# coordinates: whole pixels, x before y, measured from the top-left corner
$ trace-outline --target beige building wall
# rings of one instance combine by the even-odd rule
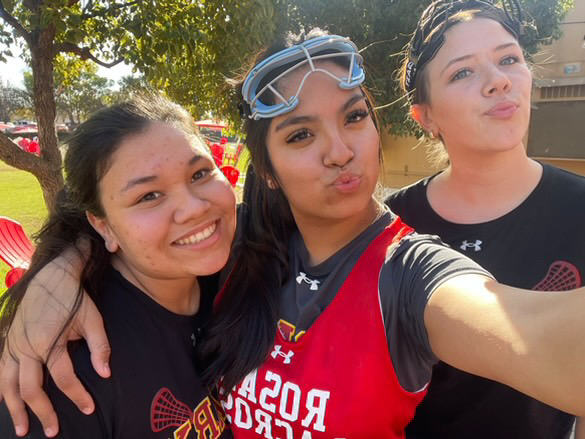
[[[562,23],[563,37],[549,46],[543,46],[541,52],[534,57],[535,70],[535,78],[533,92],[533,100],[536,106],[541,101],[562,100],[585,100],[584,86],[585,82],[585,0],[574,0],[575,6]],[[433,174],[438,170],[430,165],[427,159],[425,146],[421,144],[418,139],[411,137],[396,137],[385,133],[382,138],[384,161],[383,183],[389,187],[400,188],[412,183],[422,178]],[[585,176],[585,160],[555,159],[535,157],[543,161]],[[531,140],[526,136],[525,144]],[[583,139],[583,148],[585,148],[585,139]],[[585,113],[582,121],[585,123]]]
[[[532,98],[535,105],[540,102],[563,101],[585,101],[585,0],[574,0],[574,8],[567,16],[561,26],[563,33],[562,37],[549,46],[543,46],[540,51],[534,58],[535,66],[534,70],[535,78]],[[585,175],[585,160],[557,159],[541,159],[544,161],[579,174]],[[585,139],[583,139],[583,148],[585,148]],[[585,124],[585,113],[582,118]],[[526,141],[530,142],[529,136]]]
[[[400,188],[415,182],[424,177],[425,177],[437,171],[428,161],[426,147],[424,143],[413,137],[397,137],[386,133],[382,135],[383,153],[384,164],[382,182],[386,186],[394,188]]]

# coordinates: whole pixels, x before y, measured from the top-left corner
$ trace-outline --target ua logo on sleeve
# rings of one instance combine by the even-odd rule
[[[479,239],[474,242],[470,242],[466,240],[465,240],[461,243],[460,248],[461,250],[466,251],[469,249],[474,249],[475,253],[482,250],[481,245],[483,242]]]
[[[284,358],[283,361],[284,364],[289,364],[291,363],[291,359],[294,355],[294,351],[289,350],[288,354],[281,351],[282,347],[281,345],[275,345],[272,353],[271,354],[272,358],[276,359],[278,355]]]

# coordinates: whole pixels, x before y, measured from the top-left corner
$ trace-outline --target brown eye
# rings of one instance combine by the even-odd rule
[[[306,129],[302,129],[295,132],[289,137],[286,140],[287,143],[292,143],[299,142],[308,138],[310,135],[309,131]]]
[[[146,202],[153,201],[158,199],[163,195],[159,192],[149,192],[141,197],[138,202],[140,203],[142,202]]]
[[[347,123],[356,123],[361,121],[369,116],[369,111],[368,111],[364,109],[361,109],[353,111],[348,115],[347,119]]]
[[[204,178],[211,173],[211,169],[205,168],[204,168],[195,172],[192,177],[191,181],[194,182],[203,178]]]

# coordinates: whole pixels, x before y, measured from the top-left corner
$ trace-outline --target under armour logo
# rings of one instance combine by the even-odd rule
[[[299,272],[299,274],[296,278],[296,282],[299,284],[304,281],[306,283],[310,284],[310,290],[318,290],[318,286],[321,282],[318,280],[312,280],[308,278],[304,272]]]
[[[193,347],[195,347],[197,344],[199,338],[200,340],[200,337],[202,330],[201,328],[197,328],[195,331],[195,332],[192,333],[190,339],[191,337]]]
[[[272,358],[276,359],[278,355],[284,358],[283,363],[285,364],[289,364],[291,363],[291,359],[294,355],[294,351],[289,350],[288,354],[281,351],[282,347],[281,345],[275,345],[274,348],[273,352],[271,354]]]
[[[465,251],[468,249],[474,249],[475,253],[482,250],[481,245],[483,243],[481,240],[477,240],[474,242],[469,242],[466,240],[464,240],[461,245],[460,248],[461,250]]]

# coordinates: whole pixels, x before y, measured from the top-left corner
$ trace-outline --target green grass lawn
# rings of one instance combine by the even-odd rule
[[[42,225],[47,213],[42,194],[42,191],[35,177],[30,173],[13,168],[0,161],[0,216],[6,216],[21,223],[26,232],[29,237],[37,231]],[[4,280],[9,268],[4,262],[0,260],[0,294],[4,292],[6,288]]]

